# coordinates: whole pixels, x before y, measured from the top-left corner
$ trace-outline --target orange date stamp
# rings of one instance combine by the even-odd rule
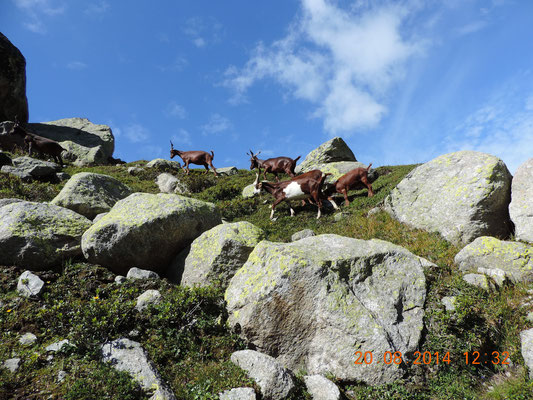
[[[395,364],[398,365],[403,363],[415,365],[438,365],[441,363],[451,364],[450,352],[443,353],[426,351],[422,352],[418,351],[414,352],[413,357],[404,358],[402,352],[397,351],[393,352],[388,351],[377,356],[371,351],[362,352],[357,350],[354,354],[355,358],[354,365],[368,365],[374,363],[383,363],[387,365]],[[475,365],[510,365],[509,352],[505,351],[501,352],[497,351],[489,352],[472,351],[474,352],[463,352],[463,360],[466,364]]]

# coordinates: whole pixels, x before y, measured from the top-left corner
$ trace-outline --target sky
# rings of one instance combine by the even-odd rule
[[[0,29],[25,56],[30,123],[76,117],[88,118],[93,123],[110,125],[116,139],[114,156],[129,162],[142,159],[169,158],[170,139],[178,150],[214,150],[214,166],[249,168],[248,151],[261,152],[260,158],[304,155],[332,137],[342,136],[360,162],[376,166],[423,163],[443,154],[461,150],[477,150],[500,157],[512,173],[533,154],[533,1],[527,0],[356,0],[193,0],[0,0]]]

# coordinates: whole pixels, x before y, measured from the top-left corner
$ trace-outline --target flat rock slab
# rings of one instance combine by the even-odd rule
[[[423,268],[435,265],[398,246],[379,240],[365,241],[333,235],[320,235],[288,243],[260,242],[249,256],[248,260],[232,279],[225,294],[231,327],[240,326],[242,336],[255,345],[259,351],[273,355],[284,365],[294,371],[304,369],[310,374],[330,374],[344,381],[361,381],[371,384],[381,384],[394,381],[403,375],[401,367],[394,364],[374,363],[367,365],[354,365],[355,351],[372,352],[375,359],[383,358],[384,353],[399,351],[406,354],[415,350],[420,341],[423,324],[426,284]]]
[[[82,172],[72,176],[60,192],[50,203],[70,209],[92,220],[97,215],[109,211],[117,201],[129,196],[132,192],[129,187],[111,176],[94,173]]]
[[[533,246],[518,242],[506,241],[502,241],[492,237],[484,236],[478,238],[468,245],[463,248],[455,257],[455,262],[459,267],[461,271],[479,273],[492,277],[500,286],[507,279],[514,283],[521,282],[533,282]]]
[[[385,200],[385,210],[398,220],[411,226],[433,232],[438,232],[449,242],[466,244],[481,236],[507,236],[510,231],[510,222],[508,208],[510,201],[511,176],[506,166],[499,158],[483,153],[471,151],[462,151],[441,156],[414,169],[403,179]]]
[[[166,270],[175,256],[203,232],[221,223],[221,219],[213,204],[194,199],[172,194],[161,194],[135,193],[117,202],[109,212],[90,227],[82,236],[82,248],[84,256],[91,262],[105,266],[119,274],[125,275],[132,266],[159,272]]]
[[[16,265],[32,270],[42,270],[61,263],[65,259],[81,255],[81,238],[83,234],[91,225],[91,221],[73,211],[57,206],[49,204],[23,201],[13,203],[0,207],[0,265]]]
[[[533,158],[520,165],[515,174],[512,181],[512,199],[509,208],[510,216],[515,226],[515,236],[517,240],[529,241],[533,243]]]

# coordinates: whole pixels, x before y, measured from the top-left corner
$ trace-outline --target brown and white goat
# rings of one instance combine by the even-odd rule
[[[28,148],[28,152],[31,157],[32,153],[32,150],[35,149],[41,154],[47,154],[52,156],[54,160],[60,164],[62,168],[64,165],[63,161],[61,157],[61,153],[65,150],[59,143],[51,139],[40,136],[34,134],[29,132],[20,125],[18,121],[15,121],[13,128],[13,133],[23,137],[25,143]]]
[[[299,156],[295,159],[287,157],[280,157],[270,158],[266,160],[261,160],[256,157],[261,153],[260,151],[254,155],[250,149],[250,153],[245,154],[250,155],[250,159],[251,163],[250,170],[257,168],[260,175],[262,167],[264,169],[263,174],[265,180],[267,179],[266,174],[268,172],[274,174],[277,182],[279,182],[278,173],[285,173],[291,177],[295,177],[294,169],[297,161],[301,156]]]
[[[331,196],[335,192],[344,194],[345,204],[347,207],[350,203],[347,194],[348,191],[353,188],[364,185],[368,190],[368,197],[372,197],[374,194],[371,183],[369,182],[368,173],[372,164],[371,162],[367,168],[360,167],[352,170],[342,176],[326,191],[327,197],[336,210],[338,207]]]
[[[324,174],[319,170],[313,170],[295,177],[287,181],[279,182],[271,182],[265,181],[259,182],[259,173],[256,173],[256,180],[254,183],[254,193],[258,194],[263,190],[271,194],[275,199],[271,207],[272,209],[270,219],[275,220],[273,217],[276,206],[283,201],[287,201],[289,206],[292,217],[295,213],[290,203],[291,200],[302,200],[311,197],[314,201],[318,208],[317,219],[320,218],[322,205],[321,194],[322,186],[326,177],[328,174]]]
[[[204,151],[183,151],[175,150],[171,141],[170,140],[171,145],[170,156],[171,160],[176,155],[182,158],[183,162],[185,163],[183,168],[186,170],[186,174],[189,175],[189,164],[203,165],[206,169],[205,174],[209,171],[208,165],[211,167],[215,175],[218,176],[217,172],[215,168],[212,163],[214,157],[214,153],[212,150],[210,154]]]

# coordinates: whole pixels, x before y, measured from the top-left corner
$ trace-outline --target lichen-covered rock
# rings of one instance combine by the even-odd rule
[[[21,156],[23,157],[18,157],[12,160],[13,166],[16,169],[28,174],[33,178],[39,178],[51,176],[55,174],[60,168],[58,164],[41,160],[26,156]]]
[[[471,285],[475,286],[487,291],[494,288],[494,285],[488,280],[486,275],[482,274],[478,274],[470,273],[471,274],[466,274],[463,276],[463,280],[467,283]]]
[[[246,221],[233,223],[221,224],[205,232],[192,242],[190,249],[183,250],[176,258],[171,266],[169,275],[177,277],[181,275],[181,285],[188,286],[205,286],[215,283],[225,288],[238,269],[242,267],[253,249],[264,237],[264,233],[261,229]]]
[[[484,236],[478,238],[468,245],[463,248],[455,257],[455,262],[462,271],[480,273],[492,277],[499,286],[507,279],[514,283],[521,282],[533,282],[533,246],[518,242],[506,241],[501,241],[493,237]]]
[[[336,137],[324,143],[309,153],[301,164],[296,167],[295,171],[296,173],[305,172],[314,169],[321,169],[317,167],[317,165],[335,162],[340,162],[344,161],[353,162],[357,161],[351,149],[347,145],[341,137]]]
[[[22,123],[28,122],[28,104],[26,94],[26,61],[24,57],[17,47],[12,44],[7,37],[0,33],[0,121],[4,121],[8,120],[13,121],[16,117]]]
[[[288,370],[281,365],[277,360],[270,356],[253,350],[244,350],[234,352],[231,356],[231,361],[245,371],[250,377],[256,381],[260,388],[264,399],[269,400],[281,400],[286,398],[294,388],[294,383]]]
[[[399,246],[380,240],[365,241],[333,235],[318,235],[287,244],[262,241],[255,248],[244,265],[233,277],[225,293],[231,327],[239,325],[243,336],[264,353],[275,355],[282,364],[293,370],[305,369],[309,374],[332,374],[338,379],[349,381],[359,380],[371,384],[380,384],[394,381],[404,374],[400,366],[394,364],[374,363],[362,366],[354,364],[354,351],[373,352],[375,358],[382,357],[386,351],[409,353],[417,349],[423,328],[424,304],[426,291],[423,267],[435,266]]]
[[[6,206],[6,205],[19,202],[22,202],[23,200],[16,198],[6,198],[4,199],[0,199],[0,207]]]
[[[250,388],[236,388],[219,393],[219,400],[256,400],[256,395],[254,389]]]
[[[134,193],[126,198],[118,201],[108,213],[89,228],[82,237],[82,247],[84,256],[91,262],[105,266],[120,274],[125,274],[133,266],[158,272],[164,271],[170,264],[175,256],[203,232],[221,223],[220,217],[213,204],[194,199],[172,194],[162,194]]]
[[[533,243],[533,157],[518,167],[512,181],[511,192],[512,192],[511,201],[509,208],[510,217],[515,226],[515,236],[517,240],[529,241]]]
[[[475,151],[462,151],[441,156],[414,169],[403,179],[385,200],[385,210],[398,220],[414,227],[434,232],[438,232],[447,240],[453,243],[468,243],[480,236],[505,236],[509,234],[510,226],[508,207],[510,199],[511,175],[503,162],[497,157]]]
[[[162,159],[161,158],[157,158],[157,159],[152,160],[145,165],[146,168],[153,168],[161,170],[172,170],[176,171],[180,170],[181,166],[179,162],[178,161]]]
[[[91,225],[91,221],[79,214],[64,208],[49,204],[23,201],[9,204],[0,208],[0,265],[16,265],[32,270],[42,270],[60,263],[65,259],[81,255],[81,248],[80,244],[82,235]]]
[[[245,187],[242,192],[242,197],[245,198],[250,198],[255,196],[254,190],[255,190],[253,183]]]
[[[528,330],[523,331],[520,333],[521,345],[521,350],[522,356],[527,367],[529,371],[529,375],[530,379],[533,379],[533,328]]]
[[[63,153],[65,160],[72,161],[75,165],[80,166],[103,164],[107,164],[109,158],[113,155],[115,143],[113,134],[109,126],[94,124],[87,119],[83,118],[69,118],[48,122],[28,124],[29,130],[37,135],[49,138],[59,142],[61,146],[67,150],[67,153]]]
[[[305,385],[306,383],[307,390],[311,395],[313,400],[341,400],[341,395],[340,391],[336,385],[328,379],[320,375],[313,375],[311,376],[305,376],[304,379]]]
[[[18,280],[17,287],[17,291],[21,296],[25,297],[38,296],[41,292],[45,282],[41,280],[38,276],[34,274],[29,271],[25,271],[25,272],[21,274]]]
[[[147,353],[139,343],[126,338],[122,338],[106,343],[102,346],[102,353],[103,361],[111,364],[112,367],[119,371],[126,371],[132,376],[134,380],[140,384],[143,389],[149,392],[153,392],[151,399],[158,400],[176,400],[175,396],[171,390],[163,380],[153,364],[149,359]]]
[[[157,176],[156,183],[159,188],[160,192],[165,193],[169,193],[182,194],[190,192],[188,186],[173,175],[169,173],[163,173]]]
[[[83,172],[73,175],[60,192],[50,203],[70,209],[92,220],[97,215],[109,211],[117,201],[131,195],[131,189],[126,185],[111,176],[95,173]]]

